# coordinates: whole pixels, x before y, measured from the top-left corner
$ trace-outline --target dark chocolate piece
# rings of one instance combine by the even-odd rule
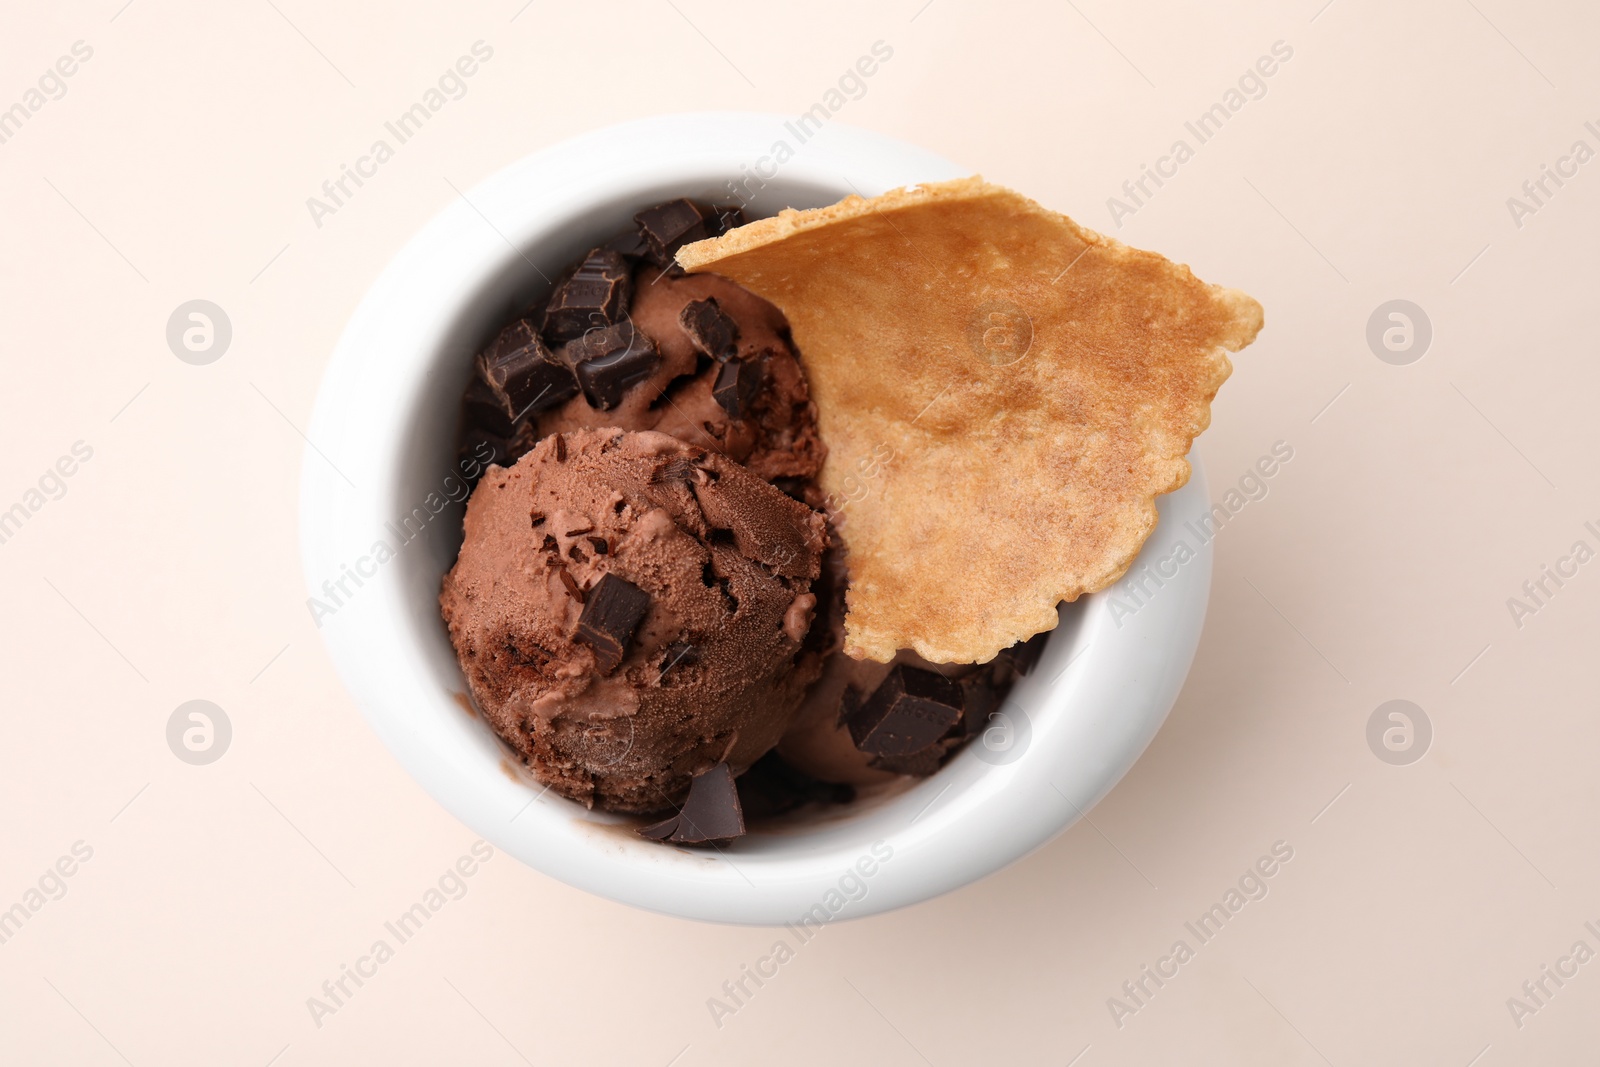
[[[991,714],[997,710],[1014,677],[1012,671],[1000,657],[988,664],[984,664],[960,679],[964,702],[961,731],[968,736],[976,736],[988,727]]]
[[[627,314],[631,294],[631,274],[628,264],[620,252],[598,247],[588,254],[570,277],[556,287],[546,307],[543,334],[551,344],[560,345],[579,337],[589,330],[614,324]]]
[[[936,673],[902,665],[894,667],[872,696],[848,716],[847,725],[858,749],[877,755],[895,757],[916,753],[934,744],[961,718],[963,695],[959,685]]]
[[[680,311],[679,323],[696,349],[705,355],[719,362],[724,362],[737,356],[740,333],[737,323],[723,311],[714,296],[691,302]]]
[[[508,467],[514,463],[512,443],[505,438],[476,426],[468,426],[462,435],[458,450],[458,468],[467,482],[474,486],[485,474],[490,464]]]
[[[784,814],[809,804],[847,804],[855,798],[855,788],[848,784],[822,781],[788,764],[775,751],[768,753],[755,762],[748,771],[736,780],[743,812],[748,822],[752,822]]]
[[[508,441],[516,433],[519,423],[513,418],[488,384],[481,378],[475,376],[465,392],[463,399],[464,414],[469,429],[477,429]]]
[[[678,199],[664,203],[637,213],[634,218],[649,248],[650,258],[661,267],[674,263],[674,253],[685,244],[704,239],[709,236],[706,224],[708,211],[688,199]]]
[[[764,367],[760,361],[735,359],[722,364],[713,386],[713,396],[721,407],[733,418],[743,417],[760,391],[764,382]]]
[[[647,258],[649,254],[649,247],[642,234],[637,227],[626,231],[609,240],[602,245],[603,249],[616,252],[631,259],[640,259]]]
[[[935,773],[942,765],[947,748],[941,744],[933,744],[919,751],[904,755],[895,756],[879,755],[873,757],[868,763],[871,767],[893,773],[921,777],[927,777]]]
[[[745,827],[741,804],[731,769],[726,762],[721,762],[692,779],[687,797],[681,810],[663,821],[639,830],[640,834],[649,838],[679,844],[702,844],[732,839],[744,835]]]
[[[520,320],[506,328],[477,359],[478,377],[485,383],[504,414],[515,424],[534,412],[550,408],[568,399],[578,391],[577,383],[568,368],[554,357],[534,333],[527,320]]]
[[[608,572],[588,593],[577,627],[576,637],[591,646],[602,674],[609,675],[618,667],[625,656],[635,631],[650,606],[650,596],[631,583]]]
[[[692,666],[699,662],[700,656],[698,647],[689,641],[680,639],[673,642],[664,650],[658,682],[676,668]]]
[[[1012,646],[1008,650],[1014,669],[1019,676],[1026,676],[1037,663],[1043,652],[1051,631],[1044,631],[1024,641]]]
[[[590,405],[601,410],[610,410],[620,402],[627,389],[650,376],[660,364],[660,356],[644,331],[635,329],[631,321],[623,321],[612,326],[590,332],[566,345],[562,350],[562,358],[572,370]]]
[[[713,207],[711,216],[707,224],[708,230],[711,236],[719,236],[734,228],[744,225],[747,221],[742,207],[738,205],[718,205]]]

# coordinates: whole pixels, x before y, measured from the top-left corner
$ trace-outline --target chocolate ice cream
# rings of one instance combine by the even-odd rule
[[[504,328],[477,359],[477,374],[464,400],[463,453],[478,451],[486,442],[500,465],[508,466],[550,433],[606,427],[635,431],[656,430],[725,456],[799,497],[820,470],[826,453],[816,428],[816,410],[784,317],[774,306],[728,280],[714,275],[687,276],[670,263],[675,248],[744,221],[736,209],[710,209],[675,200],[639,214],[640,229],[593,250],[561,276],[544,302]]]
[[[725,760],[737,775],[776,744],[820,667],[820,656],[803,646],[817,605],[812,589],[827,536],[823,517],[722,455],[662,433],[598,429],[551,433],[511,468],[491,468],[469,500],[461,555],[444,582],[440,605],[473,695],[496,731],[544,782],[565,796],[613,811],[658,811],[681,801],[692,778]]]

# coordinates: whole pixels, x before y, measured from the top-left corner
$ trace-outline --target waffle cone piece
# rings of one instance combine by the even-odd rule
[[[1105,588],[1127,571],[1157,521],[1155,497],[1186,484],[1190,443],[1210,422],[1209,404],[1232,369],[1227,354],[1250,344],[1262,326],[1262,307],[1245,293],[1201,282],[1187,267],[1100,235],[1010,190],[973,178],[896,190],[869,200],[854,195],[828,208],[785,212],[681,249],[677,261],[688,270],[724,274],[784,311],[807,369],[829,455],[819,477],[849,557],[845,652],[881,662],[908,648],[933,662],[979,662],[1057,623],[1057,603]]]

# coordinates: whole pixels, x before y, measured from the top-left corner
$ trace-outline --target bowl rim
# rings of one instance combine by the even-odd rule
[[[717,851],[665,847],[636,837],[622,818],[591,812],[503,772],[503,752],[483,723],[462,713],[458,696],[439,684],[440,640],[454,665],[435,602],[418,599],[439,559],[402,546],[327,617],[312,609],[333,664],[370,725],[409,773],[450,812],[496,847],[549,876],[612,900],[688,919],[771,926],[866,916],[926,900],[992,873],[1048,842],[1102,798],[1136,761],[1167,716],[1198,646],[1210,587],[1212,549],[1200,523],[1208,510],[1203,474],[1194,456],[1189,484],[1158,501],[1159,523],[1126,576],[1112,588],[1069,604],[1037,667],[1017,685],[1001,711],[1002,737],[992,746],[970,745],[935,776],[800,829],[754,834]],[[457,358],[464,383],[470,345],[462,340],[464,307],[486,322],[507,299],[503,281],[600,204],[719,186],[722,177],[747,174],[793,133],[785,116],[738,111],[659,116],[609,127],[537,151],[498,171],[446,206],[390,259],[354,312],[323,374],[302,460],[300,541],[309,602],[326,604],[327,580],[349,574],[352,556],[406,509],[416,412]],[[767,183],[767,188],[875,195],[897,186],[964,176],[967,171],[927,150],[833,122],[806,139]],[[1190,548],[1171,573],[1150,568],[1172,560],[1181,540]]]

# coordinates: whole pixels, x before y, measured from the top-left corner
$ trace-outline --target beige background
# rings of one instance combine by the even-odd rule
[[[1600,120],[1593,6],[1480,0],[1143,3],[842,2],[765,8],[719,0],[583,5],[494,0],[439,4],[101,0],[7,8],[0,18],[0,107],[9,106],[80,39],[94,54],[0,151],[1,509],[17,501],[80,439],[94,454],[0,551],[6,694],[0,764],[0,909],[12,905],[79,840],[94,854],[0,951],[0,1062],[97,1064],[568,1063],[621,1064],[1562,1064],[1592,1062],[1600,1014],[1600,963],[1588,963],[1519,1027],[1506,1002],[1600,923],[1594,667],[1600,563],[1589,563],[1519,629],[1506,601],[1600,522],[1593,415],[1600,162],[1587,165],[1518,228],[1505,202]],[[1187,688],[1149,752],[1087,822],[1001,874],[927,905],[827,929],[719,1029],[706,1005],[775,935],[658,918],[581,894],[498,855],[336,1014],[315,1025],[305,1004],[473,843],[380,747],[335,677],[304,607],[295,535],[301,437],[331,345],[365,288],[404,240],[457,194],[500,166],[568,135],[643,114],[717,107],[801,112],[880,38],[895,54],[837,119],[912,140],[1263,301],[1268,329],[1238,363],[1199,445],[1217,498],[1280,439],[1295,455],[1220,536],[1209,623]],[[335,215],[314,226],[304,203],[480,38],[495,51],[468,87]],[[1294,55],[1149,203],[1115,230],[1105,203],[1281,39]],[[1107,1004],[1280,839],[1295,855],[1244,910],[1119,1029]],[[1364,339],[1368,315],[1393,297],[1421,304],[1435,331],[1425,358],[1405,367],[1379,362]],[[218,363],[186,366],[165,345],[168,314],[193,297],[225,307],[235,339]],[[172,709],[197,697],[224,707],[235,735],[220,763],[189,767],[166,747]],[[1395,697],[1417,702],[1436,734],[1420,762],[1391,767],[1368,750],[1367,718]]]

